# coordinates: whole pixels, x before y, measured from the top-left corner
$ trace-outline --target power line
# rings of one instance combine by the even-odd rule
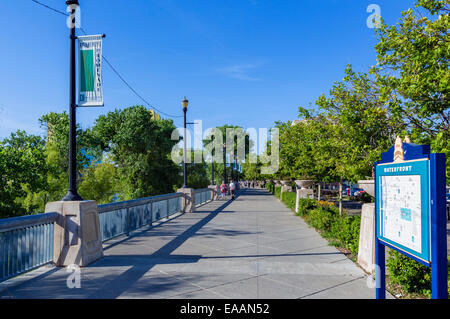
[[[150,103],[137,92],[125,79],[109,61],[103,54],[102,57],[103,59],[107,64],[119,78],[132,92],[146,104],[151,108],[160,113],[161,114],[165,115],[172,118],[179,118],[183,117],[182,115],[178,116],[179,115],[175,115],[169,114],[160,110],[154,106]],[[35,3],[55,12],[65,16],[69,16],[69,14],[56,9],[49,6],[36,0],[30,0]],[[80,26],[80,30],[86,35],[87,35],[86,31],[82,28]]]
[[[109,66],[113,71],[126,86],[138,97],[151,108],[160,113],[169,117],[175,118],[179,118],[183,117],[182,115],[178,116],[169,114],[162,111],[157,108],[150,103],[135,90],[125,79],[109,61],[104,55],[102,55],[103,59]],[[86,35],[87,35],[86,31],[82,28],[80,26],[80,30]]]
[[[36,0],[30,0],[34,2],[35,2],[35,3],[40,5],[57,13],[67,16],[69,16],[69,14],[65,12],[63,12],[57,9],[51,7],[47,5]]]

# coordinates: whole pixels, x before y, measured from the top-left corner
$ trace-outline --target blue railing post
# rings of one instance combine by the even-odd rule
[[[169,216],[169,200],[165,200],[165,202],[164,200],[165,204],[166,218],[170,217]]]

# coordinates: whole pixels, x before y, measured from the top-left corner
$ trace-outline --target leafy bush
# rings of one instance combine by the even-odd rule
[[[284,191],[282,200],[286,205],[286,206],[292,210],[295,210],[296,202],[296,193],[292,192],[285,192]]]
[[[324,232],[324,235],[328,236],[331,229],[332,224],[335,222],[336,216],[340,216],[328,208],[322,207],[324,206],[319,206],[319,207],[312,210],[309,213],[310,220],[309,221],[311,226],[315,228]]]
[[[274,192],[274,187],[273,183],[269,182],[267,183],[266,183],[264,187],[273,194]]]
[[[396,251],[390,250],[388,259],[386,263],[389,275],[392,282],[401,286],[407,293],[420,293],[428,295],[431,288],[431,269]]]
[[[352,255],[356,256],[358,252],[359,244],[359,240],[361,217],[359,216],[352,216],[344,215],[336,219],[331,227],[330,234],[331,237],[336,239],[343,247],[345,247],[351,251]]]
[[[373,203],[374,201],[374,197],[373,197],[367,193],[365,192],[361,194],[359,198],[362,202],[367,203]]]
[[[394,250],[390,250],[386,264],[388,271],[389,281],[400,286],[405,293],[416,293],[431,298],[431,269]],[[448,291],[450,297],[450,255],[447,258],[447,269]]]
[[[303,217],[308,224],[317,229],[320,230],[323,236],[331,240],[334,244],[350,250],[353,255],[356,256],[358,252],[359,242],[360,222],[361,220],[360,216],[339,215],[339,210],[333,202],[322,201],[318,201],[310,199],[299,199],[299,210],[298,215]]]
[[[298,213],[296,213],[300,216],[307,216],[309,211],[319,206],[316,200],[305,198],[307,199],[299,199],[299,206]]]
[[[274,195],[278,198],[280,198],[281,190],[281,186],[277,186],[279,187],[275,187],[274,191]]]

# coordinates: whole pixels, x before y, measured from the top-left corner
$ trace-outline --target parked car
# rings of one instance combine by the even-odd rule
[[[447,193],[446,195],[447,203],[446,207],[447,209],[447,220],[450,220],[450,193]]]
[[[342,195],[350,195],[351,188],[349,188],[351,187],[345,184],[343,184],[342,191]]]
[[[363,189],[359,188],[353,188],[353,196],[357,196],[356,197],[361,195],[361,194],[365,192]]]

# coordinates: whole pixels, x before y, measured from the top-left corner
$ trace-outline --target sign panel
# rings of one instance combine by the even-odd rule
[[[78,106],[104,106],[102,87],[102,41],[103,35],[91,35],[89,36],[78,36],[79,44],[79,62],[80,66],[79,83],[79,99]]]
[[[377,235],[378,239],[401,251],[409,254],[427,263],[430,262],[430,204],[429,160],[425,160],[407,161],[399,163],[379,164],[376,169],[377,183]]]

